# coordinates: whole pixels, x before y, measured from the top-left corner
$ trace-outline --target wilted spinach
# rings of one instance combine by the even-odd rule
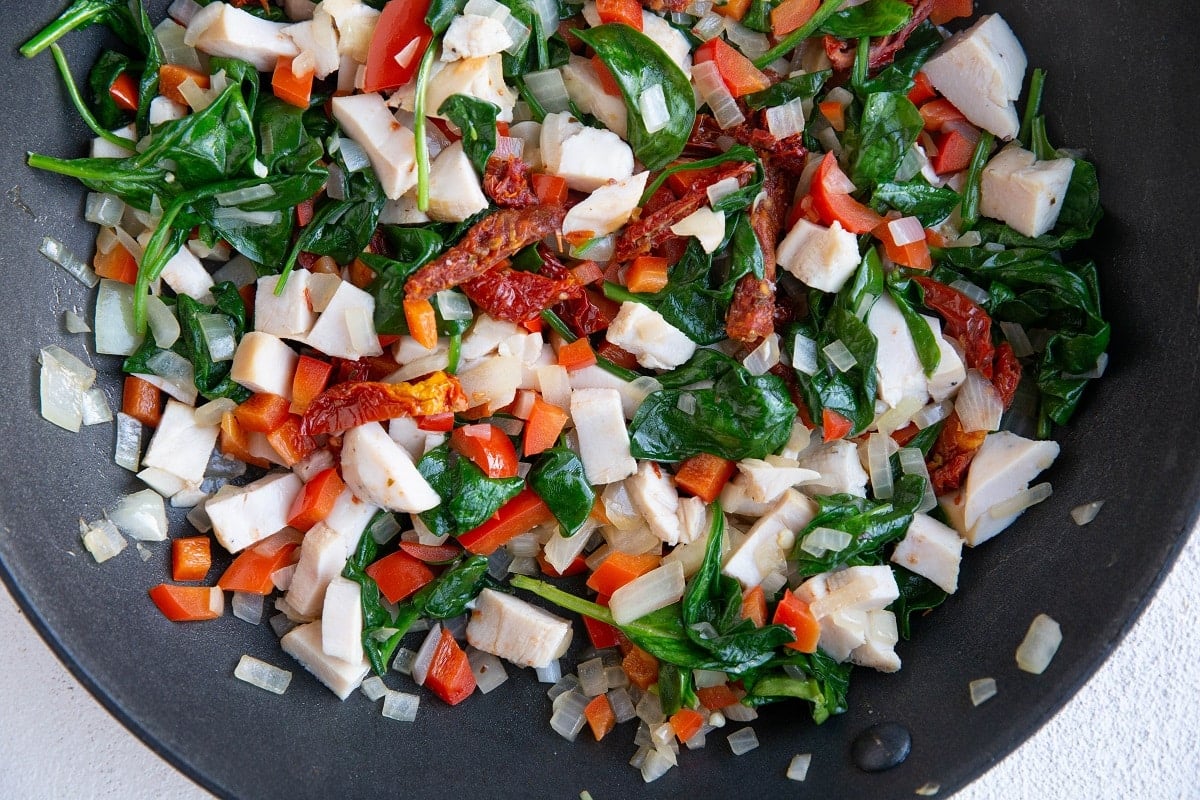
[[[586,478],[582,462],[577,454],[569,448],[560,446],[546,451],[538,459],[528,476],[529,485],[547,505],[561,526],[561,535],[570,537],[578,532],[590,514],[595,502],[595,491]]]
[[[489,478],[470,460],[451,450],[447,443],[427,452],[417,463],[417,469],[442,499],[441,503],[433,509],[419,514],[420,519],[435,536],[458,535],[476,528],[490,517],[506,502],[522,490],[525,482],[519,478]]]

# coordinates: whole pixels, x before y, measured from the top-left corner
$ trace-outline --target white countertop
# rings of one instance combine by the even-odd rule
[[[1144,615],[1116,652],[1077,696],[1031,740],[957,796],[963,800],[1021,799],[1090,800],[1169,800],[1200,797],[1200,751],[1196,710],[1200,705],[1200,681],[1194,667],[1200,660],[1197,589],[1200,585],[1200,536],[1195,534]],[[125,730],[67,673],[21,615],[6,591],[0,593],[0,708],[0,798],[39,800],[46,798],[110,798],[114,800],[198,800],[210,796],[172,768]]]

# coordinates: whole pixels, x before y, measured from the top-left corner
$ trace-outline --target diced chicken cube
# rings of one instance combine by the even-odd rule
[[[873,305],[866,320],[868,327],[878,340],[878,347],[875,368],[878,379],[878,396],[893,409],[905,398],[912,397],[923,406],[928,398],[928,381],[906,322],[896,302],[886,291]]]
[[[388,199],[379,217],[379,224],[396,225],[404,225],[423,224],[431,221],[427,213],[418,208],[415,190],[411,190],[398,199]]]
[[[669,323],[660,313],[641,303],[629,301],[622,303],[620,310],[611,323],[606,333],[606,340],[632,353],[641,365],[648,368],[672,369],[688,361],[695,353],[696,345],[685,333]]]
[[[509,356],[495,356],[480,360],[461,369],[458,375],[459,380],[468,402],[469,407],[484,405],[492,412],[510,404],[515,398],[522,376],[521,361],[517,358]]]
[[[697,497],[680,497],[679,502],[680,540],[681,544],[691,544],[704,537],[709,529],[710,522],[708,512],[708,507],[702,499]]]
[[[508,321],[496,319],[481,311],[477,316],[472,326],[464,336],[461,344],[460,357],[466,361],[473,361],[494,352],[503,341],[521,332],[520,326]],[[397,360],[401,363],[405,362],[397,356]]]
[[[381,94],[375,93],[334,96],[331,102],[333,116],[345,132],[364,149],[387,197],[394,199],[399,198],[416,185],[417,179],[414,133],[397,122]]]
[[[456,141],[440,153],[431,165],[429,181],[429,204],[428,213],[431,219],[442,222],[460,222],[487,208],[489,203],[474,167],[464,151],[461,141]]]
[[[505,659],[519,666],[541,668],[562,656],[570,645],[573,631],[570,622],[516,597],[485,588],[479,595],[466,630],[467,640],[472,647]]]
[[[708,206],[704,206],[671,226],[670,230],[673,234],[683,237],[694,236],[700,243],[705,253],[712,253],[720,246],[725,236],[725,217],[724,212],[714,211]]]
[[[346,547],[347,556],[353,555],[363,534],[374,515],[379,511],[379,507],[356,496],[347,488],[339,496],[329,514],[324,521],[324,525],[341,535]]]
[[[214,2],[200,9],[189,22],[184,40],[186,44],[210,55],[238,59],[249,62],[260,72],[272,72],[280,57],[294,57],[299,52],[294,41],[287,34],[289,25],[265,20],[224,2]]]
[[[359,498],[388,510],[409,513],[417,513],[432,509],[442,500],[416,468],[409,453],[392,440],[377,421],[350,429],[343,437],[342,470],[347,487]]]
[[[637,472],[637,462],[632,456],[619,392],[615,388],[576,389],[572,394],[570,411],[579,441],[579,452],[588,482],[596,485],[604,485],[621,480]]]
[[[895,616],[891,611],[883,610],[867,612],[865,641],[850,653],[849,660],[857,665],[869,667],[885,673],[897,672],[901,666],[900,658],[894,651],[894,647],[898,640],[898,634]]]
[[[799,461],[799,467],[816,471],[821,475],[820,479],[804,484],[804,492],[810,495],[825,495],[846,493],[865,498],[868,476],[859,459],[857,448],[853,443],[841,439],[817,447],[803,454]]]
[[[388,427],[389,436],[408,452],[416,462],[423,454],[427,432],[420,430],[415,419],[410,417],[401,417],[390,420]]]
[[[928,579],[948,593],[956,592],[963,543],[955,530],[922,513],[917,513],[914,517],[905,536],[896,546],[891,558],[892,562]]]
[[[871,612],[882,610],[900,596],[892,569],[885,565],[875,566],[858,566],[814,576],[799,586],[795,592],[796,596],[807,604],[821,627],[819,647],[836,660],[844,661],[851,657],[851,653],[868,641]],[[869,659],[886,667],[890,662],[877,648],[882,642],[877,635],[874,639],[875,652],[864,651],[860,654],[864,661]]]
[[[996,518],[991,512],[997,505],[1012,499],[1027,488],[1031,480],[1053,463],[1060,449],[1056,442],[1031,440],[1006,431],[988,434],[971,463],[964,486],[960,504],[950,501],[947,513],[968,545],[974,547],[993,537],[1011,524],[1022,512]],[[943,497],[943,508],[948,505]]]
[[[323,523],[318,523],[306,533],[301,545],[299,559],[285,599],[296,614],[306,618],[316,617],[321,611],[327,587],[334,578],[340,575],[348,559],[341,536]]]
[[[187,485],[198,486],[203,480],[219,431],[219,425],[198,425],[194,409],[173,399],[168,401],[142,462],[143,467],[157,468],[178,477]]]
[[[588,127],[576,122],[565,112],[557,114],[548,114],[543,123],[541,141],[541,153],[546,170],[565,179],[569,187],[578,191],[591,192],[611,181],[622,181],[633,176],[633,155],[629,145],[613,132]]]
[[[441,61],[453,61],[465,58],[482,57],[500,53],[513,45],[513,40],[502,22],[496,19],[475,14],[466,14],[453,17],[443,37]]]
[[[461,94],[491,102],[500,108],[498,121],[511,122],[513,109],[517,100],[516,93],[505,84],[501,54],[493,54],[488,56],[464,59],[442,64],[431,75],[426,94],[426,108],[429,115],[434,116],[446,99],[455,94]],[[407,109],[411,110],[411,104],[406,104]]]
[[[359,64],[365,64],[373,35],[381,12],[359,0],[324,0],[317,8],[314,18],[325,13],[332,17],[338,33],[338,50],[340,54],[348,56]]]
[[[210,291],[214,282],[211,276],[197,257],[186,247],[181,247],[168,261],[164,267],[161,276],[163,281],[178,294],[184,294],[203,302],[212,302]]]
[[[302,481],[289,471],[270,474],[243,487],[236,487],[213,496],[205,505],[218,542],[231,553],[236,553],[286,528],[291,505],[303,487]]]
[[[742,476],[746,494],[751,501],[759,503],[773,503],[788,489],[808,481],[820,479],[820,474],[813,470],[796,467],[780,467],[761,459],[748,458],[739,462],[737,466]]]
[[[363,624],[361,588],[359,584],[340,575],[331,580],[325,591],[321,617],[322,629],[322,650],[328,656],[352,663],[360,662],[364,656],[362,642]]]
[[[256,330],[281,338],[303,337],[310,331],[317,318],[309,306],[308,291],[309,276],[314,274],[306,270],[296,270],[286,281],[282,294],[276,295],[276,289],[280,276],[272,275],[261,277],[257,282],[254,311],[254,326]]]
[[[983,169],[980,193],[980,211],[983,215],[1003,221],[1017,232],[1030,237],[1040,236],[1053,228],[1060,214],[1074,168],[1074,159],[1062,158],[1039,161],[1034,154],[1014,144],[1000,151]]]
[[[370,666],[365,657],[357,662],[348,662],[326,655],[323,650],[323,627],[320,620],[295,627],[280,639],[280,647],[343,701],[358,688],[370,670]]]
[[[723,566],[722,573],[736,579],[746,590],[758,585],[769,575],[785,569],[787,556],[795,542],[795,535],[811,522],[817,511],[817,504],[793,489],[787,489],[766,514],[759,519],[748,532],[744,541],[733,550]]]
[[[1004,19],[998,13],[981,17],[972,27],[953,36],[925,64],[922,70],[935,88],[973,123],[1006,140],[1014,139],[1019,130],[1019,121],[1015,103],[1021,92],[1027,62],[1023,48]]]
[[[679,497],[672,477],[654,461],[642,461],[636,474],[626,479],[625,486],[632,504],[637,512],[641,514],[652,532],[664,543],[674,546],[680,542],[681,528],[679,513]]]
[[[271,334],[258,331],[246,333],[235,352],[230,375],[233,380],[254,392],[275,394],[290,399],[293,377],[299,357],[287,344]]]
[[[306,21],[299,22],[289,27],[287,34],[295,44],[300,53],[295,59],[311,66],[316,77],[323,80],[339,69],[341,59],[338,50],[338,35],[331,16],[327,13],[321,13]]]
[[[353,360],[382,354],[382,348],[379,344],[373,321],[375,305],[373,296],[348,281],[342,281],[308,334],[303,338],[303,342],[327,355]],[[351,330],[350,313],[356,313],[367,320],[369,329],[366,341],[357,341]]]
[[[591,366],[571,371],[568,377],[570,389],[574,391],[599,388],[614,389],[620,394],[623,413],[626,418],[631,420],[645,397],[645,391],[597,366]],[[566,406],[569,399],[558,405]]]
[[[752,500],[748,493],[748,481],[742,476],[738,474],[724,486],[719,499],[724,511],[729,514],[757,518],[767,513],[775,501],[760,501]]]
[[[843,229],[840,223],[836,221],[828,228],[800,218],[780,244],[777,253],[777,262],[794,276],[808,286],[828,292],[838,292],[856,270],[861,260],[855,235]]]
[[[940,359],[937,367],[932,375],[928,376],[928,392],[933,402],[941,402],[955,393],[966,377],[965,365],[957,350],[942,334],[940,321],[937,317],[921,315],[933,333],[939,348]]]
[[[572,207],[565,216],[562,227],[563,234],[588,232],[591,236],[602,236],[616,231],[628,222],[634,210],[639,206],[641,195],[645,188],[649,172],[642,172],[625,180],[604,185],[595,190],[589,197]]]
[[[568,63],[561,68],[561,73],[570,98],[582,113],[594,115],[602,124],[622,138],[627,137],[627,109],[621,96],[615,96],[606,92],[591,61],[581,56],[572,55]]]

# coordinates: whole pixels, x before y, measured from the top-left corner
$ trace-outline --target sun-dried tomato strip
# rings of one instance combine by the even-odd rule
[[[366,423],[402,417],[414,417],[464,411],[467,407],[467,398],[457,378],[437,371],[424,380],[414,383],[361,382],[336,384],[314,399],[304,416],[301,429],[304,434],[310,435],[339,433]]]
[[[470,228],[460,241],[436,259],[418,270],[405,284],[406,298],[411,301],[425,300],[439,292],[459,285],[487,272],[528,245],[532,244],[559,230],[566,212],[562,205],[538,206],[526,209],[503,209],[487,216]]]
[[[510,155],[502,157],[493,156],[488,159],[483,179],[483,188],[486,195],[502,208],[526,208],[537,204],[537,197],[532,187],[530,166],[516,156]]]
[[[1002,342],[996,349],[993,373],[991,380],[1000,395],[1003,405],[1006,410],[1011,406],[1022,374],[1022,368],[1013,351],[1011,345],[1007,342]]]
[[[991,317],[984,309],[961,292],[944,284],[924,276],[912,277],[923,289],[925,305],[939,314],[944,320],[943,333],[957,339],[964,347],[966,367],[978,370],[985,378],[992,379],[995,350],[991,337]]]
[[[762,251],[764,263],[763,279],[748,274],[739,280],[726,319],[726,327],[729,338],[748,344],[756,342],[770,335],[774,329],[775,303],[776,247],[784,223],[791,181],[786,181],[774,159],[764,158],[764,183],[762,196],[750,209],[750,222]]]
[[[927,465],[933,490],[939,496],[959,488],[963,482],[971,462],[986,437],[986,431],[964,432],[956,412],[952,412],[945,422],[927,458]]]
[[[903,47],[914,30],[931,15],[934,5],[934,0],[906,0],[913,8],[913,13],[908,23],[900,31],[878,40],[870,46],[868,61],[869,70],[874,71],[892,62],[897,52]],[[853,66],[855,58],[855,43],[826,35],[824,39],[824,49],[834,69],[840,71],[850,70]]]
[[[583,288],[568,274],[566,278],[556,279],[543,274],[519,271],[502,267],[490,271],[463,284],[462,288],[470,300],[492,317],[518,323],[531,319],[542,311],[564,301],[582,296]]]
[[[754,165],[743,162],[727,164],[719,170],[711,171],[703,182],[697,181],[685,195],[627,225],[619,237],[615,246],[614,257],[615,261],[625,261],[649,252],[673,235],[670,228],[708,203],[707,187],[727,178],[736,178],[741,186],[746,185],[754,171]]]

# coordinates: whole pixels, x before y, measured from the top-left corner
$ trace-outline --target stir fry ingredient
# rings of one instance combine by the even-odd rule
[[[89,191],[86,218],[100,226],[91,266],[48,238],[42,252],[96,292],[95,353],[118,357],[125,377],[115,459],[149,486],[80,531],[97,562],[120,555],[126,538],[167,539],[164,497],[197,529],[172,537],[172,580],[148,591],[165,618],[179,623],[220,617],[229,591],[235,615],[256,623],[266,608],[283,650],[343,700],[358,687],[392,719],[412,721],[420,696],[387,688],[395,670],[453,706],[506,680],[502,658],[551,684],[550,726],[570,740],[587,726],[597,741],[637,718],[635,766],[652,781],[727,722],[749,723],[763,704],[800,700],[818,723],[846,710],[852,665],[894,673],[918,619],[958,590],[963,546],[979,547],[1052,492],[1036,479],[1060,453],[1050,434],[1074,415],[1089,381],[1103,374],[1111,329],[1101,315],[1096,265],[1075,255],[1101,219],[1095,167],[1075,152],[1051,146],[1040,106],[1043,82],[1003,17],[988,13],[968,25],[972,3],[931,0],[688,2],[473,0],[172,3],[169,18],[154,26],[141,3],[78,1],[21,49],[29,57],[49,48],[78,112],[96,135],[88,158],[29,154],[30,167],[77,178]],[[68,431],[113,419],[92,369],[58,345],[41,350],[42,415]],[[68,33],[101,22],[121,39],[76,87],[59,44]],[[1062,632],[1040,616],[1017,656],[1023,670],[1046,670]],[[249,658],[236,677],[281,694],[291,674]],[[753,728],[726,736],[735,756],[759,745]],[[563,675],[575,635],[579,617],[590,646]],[[803,781],[810,759],[797,755],[786,774]]]

